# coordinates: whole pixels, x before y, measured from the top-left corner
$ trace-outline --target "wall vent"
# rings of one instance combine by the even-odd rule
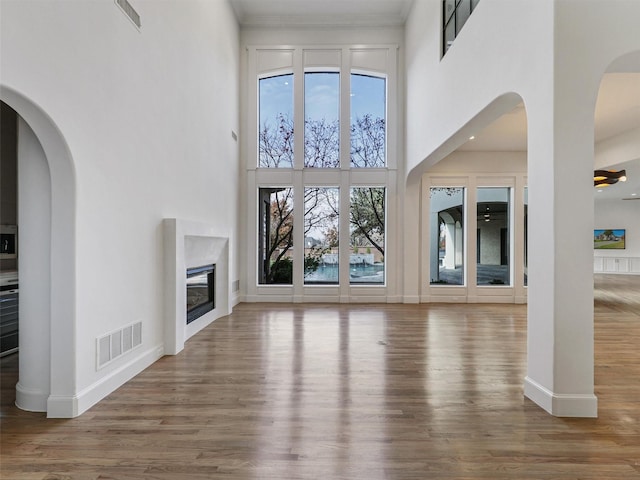
[[[141,20],[139,15],[133,7],[128,0],[115,0],[115,2],[120,8],[127,16],[137,27],[137,28],[141,28]]]
[[[240,289],[240,281],[238,280],[236,280],[232,282],[232,292],[234,293],[239,291]]]
[[[142,322],[136,322],[104,335],[98,338],[96,343],[97,349],[97,370],[102,368],[124,354],[134,349],[142,344]]]

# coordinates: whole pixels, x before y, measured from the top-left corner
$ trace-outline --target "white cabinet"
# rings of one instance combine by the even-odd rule
[[[640,258],[636,257],[594,257],[594,273],[609,273],[632,274],[640,274]]]

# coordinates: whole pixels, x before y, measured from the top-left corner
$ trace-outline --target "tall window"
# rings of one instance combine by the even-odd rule
[[[293,234],[293,190],[289,187],[275,187],[271,188],[259,188],[259,196],[258,254],[258,284],[292,284],[293,260],[292,262]]]
[[[430,241],[431,249],[430,284],[435,285],[464,285],[464,243],[465,201],[464,188],[458,187],[431,187],[430,192],[430,224],[431,234]]]
[[[385,252],[385,187],[353,187],[350,194],[350,270],[349,275],[351,284],[383,284],[385,280],[384,258]]]
[[[386,82],[384,78],[366,75],[351,74],[351,109],[350,130],[351,146],[350,155],[352,168],[377,168],[386,166]]]
[[[510,193],[511,189],[507,187],[479,187],[477,191],[477,285],[510,285]]]
[[[339,188],[310,187],[304,189],[304,231],[305,235],[304,262],[304,274],[305,284],[337,284],[339,279]]]
[[[305,73],[305,136],[304,141],[305,149],[304,166],[315,168],[334,168],[340,166],[340,94],[340,75],[334,72],[326,73]]]
[[[294,159],[293,86],[293,74],[289,74],[259,79],[259,167],[268,168],[292,168]]]
[[[390,270],[385,251],[389,226],[396,225],[393,216],[386,215],[389,181],[396,181],[397,160],[386,144],[396,145],[396,108],[387,106],[387,87],[396,85],[397,48],[376,46],[308,47],[287,46],[249,49],[248,71],[257,84],[249,84],[247,96],[256,107],[248,112],[249,123],[257,126],[257,136],[245,137],[247,151],[256,153],[247,157],[247,185],[257,196],[255,259],[246,267],[259,281],[247,286],[247,295],[269,295],[275,298],[293,295],[314,298],[327,296],[374,295],[367,287],[378,289],[387,285]],[[295,288],[265,288],[273,285],[289,285]],[[255,215],[251,204],[247,214]],[[253,237],[247,242],[253,250]]]

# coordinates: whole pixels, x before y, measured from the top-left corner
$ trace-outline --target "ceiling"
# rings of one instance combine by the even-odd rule
[[[239,23],[243,26],[288,26],[293,27],[314,26],[400,26],[404,24],[414,0],[265,0],[229,0],[234,10]]]
[[[229,0],[240,24],[245,27],[291,27],[400,26],[404,25],[414,0]],[[635,129],[640,129],[640,74],[637,65],[640,60],[632,55],[612,67],[616,73],[608,73],[603,78],[597,101],[595,116],[595,139],[596,143]],[[475,133],[474,139],[458,148],[464,151],[527,151],[527,124],[525,107],[521,104],[512,111],[499,118],[480,132]],[[628,181],[604,189],[600,192],[594,191],[596,200],[605,199],[637,198],[640,194],[640,159],[632,159],[625,164],[608,166],[609,170],[626,168]]]
[[[603,78],[597,100],[595,114],[595,139],[596,143],[632,130],[640,128],[640,73],[607,73]],[[476,133],[474,139],[461,146],[459,150],[470,151],[527,151],[527,124],[525,108],[521,103],[512,111],[504,115],[480,132]]]

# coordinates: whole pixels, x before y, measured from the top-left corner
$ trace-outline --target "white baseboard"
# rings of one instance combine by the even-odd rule
[[[403,303],[408,304],[416,304],[420,303],[420,296],[418,295],[404,295],[403,298]]]
[[[47,404],[48,392],[26,388],[19,383],[16,386],[16,398],[15,405],[22,410],[33,412],[47,412]]]
[[[467,303],[467,297],[463,295],[464,296],[458,296],[436,295],[425,295],[420,297],[420,303]]]
[[[530,378],[526,376],[524,387],[524,395],[552,415],[562,417],[597,418],[597,397],[592,394],[560,394],[554,393]]]
[[[243,295],[240,294],[240,292],[237,292],[233,294],[233,296],[231,300],[231,309],[239,304],[243,302]]]
[[[72,418],[82,414],[101,400],[137,375],[163,356],[164,348],[161,343],[145,351],[119,368],[109,373],[104,377],[75,395],[69,396],[50,395],[47,402],[47,418]]]

